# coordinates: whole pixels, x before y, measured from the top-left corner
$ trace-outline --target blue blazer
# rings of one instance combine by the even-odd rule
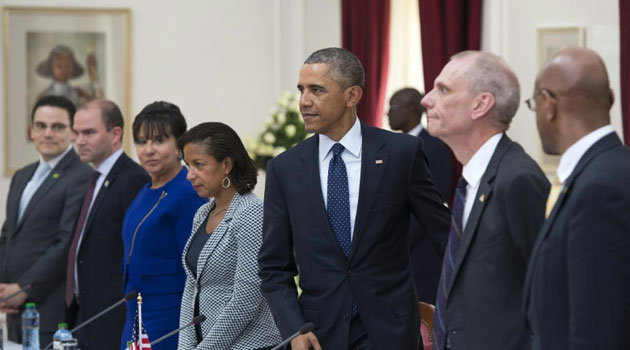
[[[142,294],[143,300],[142,308],[143,322],[150,340],[155,340],[170,331],[178,328],[181,299],[186,277],[181,262],[183,249],[190,234],[194,214],[207,200],[199,197],[186,177],[187,170],[184,166],[177,176],[161,188],[151,189],[149,183],[142,188],[127,211],[123,225],[123,242],[124,246],[123,267],[124,293],[134,290]],[[127,302],[127,316],[121,344],[123,349],[126,345],[126,341],[131,340],[132,331],[137,305],[136,300]],[[154,349],[175,349],[178,338],[172,337],[157,345]]]
[[[533,249],[527,274],[524,297],[527,320],[533,333],[533,349],[630,349],[630,264],[628,260],[630,253],[630,151],[624,147],[616,134],[612,133],[599,140],[585,153],[564,185],[563,189],[550,215],[543,225]]]
[[[315,135],[270,161],[267,168],[264,211],[263,242],[259,255],[261,286],[283,338],[293,334],[308,320],[315,324],[315,333],[324,349],[347,349],[352,303],[356,303],[363,323],[371,341],[377,349],[417,350],[419,335],[419,316],[416,296],[411,275],[409,256],[409,215],[413,214],[426,232],[445,245],[449,229],[450,215],[430,177],[421,141],[413,136],[393,133],[361,124],[362,144],[360,189],[350,259],[346,259],[333,234],[328,221],[320,184],[318,150],[319,136]],[[302,293],[298,301],[294,280],[299,268]]]

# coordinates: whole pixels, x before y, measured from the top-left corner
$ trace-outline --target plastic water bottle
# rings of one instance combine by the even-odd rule
[[[61,345],[64,340],[70,340],[73,338],[72,333],[68,330],[68,326],[67,323],[59,323],[58,326],[58,330],[54,333],[53,338],[53,349],[59,350],[62,348]]]
[[[22,315],[22,324],[23,336],[22,340],[23,350],[40,350],[39,339],[39,314],[35,308],[35,303],[30,302],[26,304],[26,308]]]

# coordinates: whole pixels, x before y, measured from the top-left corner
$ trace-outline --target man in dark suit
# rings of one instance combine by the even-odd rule
[[[505,134],[518,108],[520,95],[518,79],[505,62],[497,56],[484,52],[466,51],[453,56],[434,82],[434,88],[423,98],[422,103],[427,109],[428,131],[448,144],[463,167],[453,203],[453,222],[444,260],[437,298],[434,325],[437,349],[529,349],[529,342],[520,301],[530,252],[544,218],[544,209],[549,183],[540,168],[524,151],[521,146],[509,139]]]
[[[0,310],[8,313],[7,320],[10,341],[22,342],[21,312],[26,302],[35,302],[40,315],[40,343],[43,347],[50,342],[59,322],[64,322],[65,311],[63,304],[65,260],[69,240],[76,221],[84,194],[86,184],[92,171],[89,166],[82,163],[70,144],[73,139],[72,128],[75,106],[63,96],[45,96],[35,104],[31,117],[30,135],[41,159],[17,171],[12,179],[6,204],[6,219],[2,227],[0,244],[0,298],[6,297],[22,289],[25,291],[0,304]]]
[[[548,205],[550,212],[543,226],[534,247],[527,275],[525,291],[525,307],[528,323],[533,333],[533,349],[630,349],[630,264],[630,152],[621,142],[610,123],[609,112],[614,100],[605,65],[597,53],[588,49],[572,48],[560,51],[544,65],[536,80],[533,97],[527,101],[530,108],[536,112],[536,120],[544,151],[549,154],[562,155],[557,171],[558,184],[551,190]]]
[[[263,242],[259,256],[261,286],[282,336],[287,338],[308,321],[315,323],[314,332],[299,336],[291,342],[292,349],[383,349],[418,349],[419,314],[410,269],[408,228],[410,212],[416,217],[424,230],[444,245],[448,228],[449,213],[431,179],[421,141],[415,137],[393,133],[361,124],[356,115],[356,106],[361,97],[364,80],[363,68],[357,57],[345,49],[329,48],[312,53],[301,68],[298,87],[301,93],[300,108],[307,130],[318,134],[268,162],[264,209]],[[299,270],[302,293],[298,300],[294,278]]]
[[[93,191],[86,193],[85,204],[87,211],[82,220],[77,221],[68,256],[66,276],[66,303],[68,324],[72,327],[96,314],[123,297],[121,263],[123,259],[123,251],[121,229],[126,210],[142,186],[151,180],[145,170],[126,155],[121,147],[124,124],[122,113],[116,104],[108,100],[93,100],[78,110],[75,117],[74,128],[79,155],[82,161],[91,164],[97,172]],[[121,306],[89,325],[77,334],[83,349],[91,350],[96,349],[110,350],[118,347],[125,319],[125,308]]]
[[[431,176],[445,203],[450,196],[454,175],[450,150],[443,142],[429,134],[421,124],[421,118],[425,110],[420,102],[423,96],[419,91],[413,88],[404,88],[395,92],[390,99],[390,106],[387,114],[391,128],[421,138],[427,155]],[[434,304],[441,270],[443,249],[438,242],[430,240],[431,236],[424,234],[415,218],[411,217],[410,221],[411,247],[411,258],[413,275],[419,302],[422,301]]]

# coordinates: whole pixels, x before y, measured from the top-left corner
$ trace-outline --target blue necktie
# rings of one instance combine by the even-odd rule
[[[458,182],[452,209],[452,220],[448,243],[446,248],[436,301],[435,317],[434,324],[435,338],[438,350],[445,349],[447,340],[446,307],[449,293],[452,282],[454,267],[460,240],[463,232],[462,227],[467,182],[462,176]]]
[[[327,211],[329,223],[337,241],[347,259],[350,257],[352,243],[351,240],[351,233],[348,177],[347,174],[345,164],[340,155],[344,150],[344,146],[339,143],[335,143],[332,148],[333,156],[329,165],[327,191]],[[358,318],[358,308],[353,301],[352,308],[352,319]]]
[[[343,144],[335,143],[332,148],[333,156],[330,162],[328,172],[327,197],[327,209],[328,219],[332,230],[345,256],[349,258],[351,250],[350,213],[349,198],[348,179],[345,164],[341,157],[344,148]]]

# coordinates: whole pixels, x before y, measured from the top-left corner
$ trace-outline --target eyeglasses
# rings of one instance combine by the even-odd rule
[[[525,103],[530,110],[534,112],[536,111],[537,107],[536,100],[535,102],[535,97],[541,94],[545,91],[549,94],[549,96],[555,99],[556,98],[556,94],[549,90],[542,88],[531,97],[529,99],[525,100]]]
[[[41,122],[35,122],[33,125],[34,130],[38,131],[39,132],[43,132],[50,128],[52,132],[59,133],[65,131],[69,126],[70,125],[59,123],[54,123],[49,126],[48,124]]]

